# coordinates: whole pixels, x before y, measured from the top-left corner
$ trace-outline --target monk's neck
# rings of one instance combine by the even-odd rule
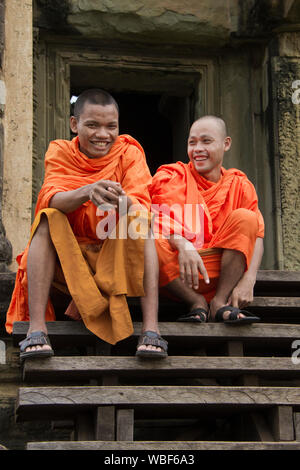
[[[221,169],[218,169],[218,171],[214,171],[206,173],[199,173],[199,175],[206,179],[208,181],[214,183],[218,183],[221,177],[222,177],[222,173]]]

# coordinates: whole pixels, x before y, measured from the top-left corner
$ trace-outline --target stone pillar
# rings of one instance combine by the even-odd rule
[[[274,111],[273,120],[274,124],[275,158],[279,172],[277,180],[281,203],[282,257],[280,269],[296,271],[300,269],[300,198],[299,194],[300,182],[300,38],[299,33],[282,33],[279,37],[278,50],[279,54],[272,58],[272,69],[273,107]]]
[[[4,150],[3,173],[2,218],[5,227],[7,236],[13,246],[13,260],[25,247],[29,237],[31,222],[32,194],[32,148],[33,104],[32,94],[33,83],[32,76],[33,72],[32,55],[32,0],[10,0],[6,2],[5,17],[5,35],[4,72],[6,92],[6,101],[4,119]],[[14,260],[11,269],[16,270],[17,265]]]
[[[3,174],[4,148],[3,141],[4,143],[4,120],[6,100],[6,89],[3,71],[3,59],[5,43],[5,0],[0,0],[0,273],[7,272],[7,265],[11,263],[12,255],[12,248],[10,242],[6,238],[5,230],[2,221],[2,210]]]

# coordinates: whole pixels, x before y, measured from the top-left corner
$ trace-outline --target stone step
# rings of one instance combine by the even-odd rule
[[[105,450],[116,451],[158,451],[173,450],[178,451],[183,450],[187,451],[212,450],[300,450],[300,442],[293,441],[285,442],[255,442],[205,441],[134,441],[130,442],[114,441],[53,441],[51,442],[31,442],[27,443],[27,450],[96,450],[101,451]],[[163,455],[156,457],[141,454],[138,458],[139,463],[174,464],[194,463],[194,455],[186,455],[183,457],[180,453],[176,456],[172,454],[169,458]],[[115,463],[129,465],[130,462],[128,454],[125,460],[121,460],[123,455],[116,454],[114,457],[108,454],[105,459],[115,459]],[[107,463],[114,464],[113,460],[107,460]]]
[[[16,404],[16,421],[30,421],[36,419],[66,419],[79,413],[96,410],[98,408],[114,407],[133,410],[136,418],[148,418],[155,419],[167,417],[172,417],[177,419],[200,416],[211,412],[228,413],[236,413],[247,410],[255,410],[265,408],[279,407],[296,411],[300,410],[300,396],[298,387],[290,387],[204,386],[150,386],[107,386],[25,387],[19,388]]]
[[[244,375],[251,375],[268,379],[272,378],[281,379],[300,379],[300,369],[299,364],[293,364],[291,358],[273,357],[211,357],[171,356],[162,360],[138,360],[134,357],[95,356],[81,357],[72,356],[54,357],[46,359],[40,359],[26,360],[23,369],[23,380],[27,382],[47,382],[74,381],[78,380],[85,381],[110,377],[125,378],[157,378],[166,379],[171,377],[180,378],[238,377]]]

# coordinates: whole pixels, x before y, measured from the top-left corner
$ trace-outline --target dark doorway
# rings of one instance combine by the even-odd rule
[[[114,93],[113,95],[118,103],[120,110],[120,134],[128,134],[137,139],[144,149],[149,168],[153,176],[159,166],[165,163],[173,162],[172,123],[160,112],[159,108],[161,99],[160,95],[139,94],[127,93]]]
[[[115,92],[106,88],[113,96],[119,104],[120,112],[120,134],[128,134],[137,139],[144,149],[148,165],[153,176],[157,169],[161,165],[171,163],[179,160],[183,161],[187,161],[186,147],[187,136],[190,123],[190,118],[191,98],[187,97],[169,96],[165,94],[155,94],[138,92]],[[77,96],[86,89],[74,87],[71,91],[71,96]]]

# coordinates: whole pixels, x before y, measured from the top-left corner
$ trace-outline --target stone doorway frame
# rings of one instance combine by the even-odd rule
[[[86,49],[82,53],[83,47],[63,47],[59,44],[36,43],[34,50],[34,100],[33,165],[33,212],[43,177],[44,165],[44,155],[50,141],[59,138],[70,139],[69,118],[70,108],[71,68],[76,66],[97,68],[139,71],[164,72],[190,76],[195,74],[199,75],[198,87],[194,113],[196,117],[204,113],[219,113],[217,81],[215,75],[215,66],[212,59],[196,59],[177,57],[148,56],[135,54],[128,54],[124,55],[108,49],[99,51]]]

